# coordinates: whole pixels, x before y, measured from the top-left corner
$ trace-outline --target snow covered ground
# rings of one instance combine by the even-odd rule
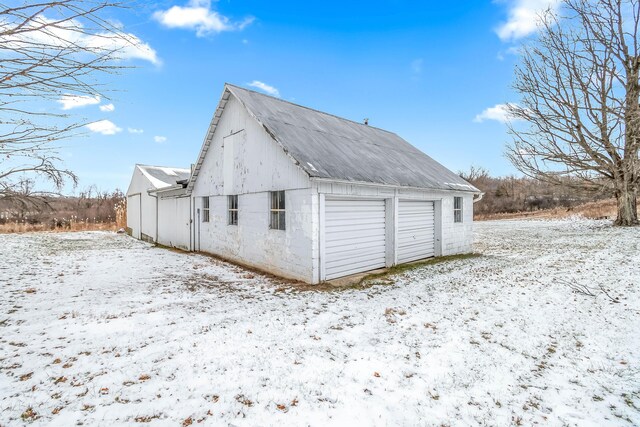
[[[475,224],[478,257],[434,264],[397,276],[394,284],[331,291],[297,288],[206,257],[160,249],[124,236],[102,232],[0,235],[0,425],[114,425],[148,423],[152,425],[470,425],[640,425],[640,229],[614,229],[606,222],[567,220],[488,222]],[[586,286],[594,296],[576,293],[571,286]]]

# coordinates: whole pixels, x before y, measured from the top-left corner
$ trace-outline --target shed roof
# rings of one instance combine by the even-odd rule
[[[175,186],[179,181],[188,180],[190,176],[190,169],[170,167],[156,166],[142,165],[138,164],[137,166],[143,174],[151,183],[155,189],[173,186]]]
[[[382,184],[392,186],[479,192],[475,187],[394,133],[339,117],[226,83],[223,95],[210,127],[189,185],[193,185],[213,134],[230,94],[236,98],[284,150],[310,177],[340,181]]]

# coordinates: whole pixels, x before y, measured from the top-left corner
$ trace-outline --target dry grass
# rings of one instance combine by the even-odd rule
[[[474,220],[480,221],[487,220],[512,219],[530,218],[539,219],[553,219],[564,218],[574,216],[580,216],[591,219],[615,219],[617,212],[617,207],[615,198],[605,200],[590,202],[570,208],[558,208],[526,212],[492,214],[480,215],[474,216]]]
[[[49,223],[44,223],[32,224],[21,222],[8,222],[4,224],[0,224],[0,234],[35,232],[58,232],[81,231],[115,231],[122,227],[115,222],[107,223],[84,221],[79,221],[77,222],[73,222],[63,227],[56,227]]]

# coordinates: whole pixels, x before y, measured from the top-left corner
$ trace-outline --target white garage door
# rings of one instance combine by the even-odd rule
[[[141,237],[141,194],[136,194],[127,197],[127,226],[132,230],[131,235],[139,240]]]
[[[383,267],[386,263],[385,244],[385,200],[364,200],[352,199],[334,200],[326,199],[325,207],[325,279],[329,280],[335,278]]]
[[[434,203],[425,201],[404,201],[400,200],[398,208],[398,264],[435,256],[435,224]]]

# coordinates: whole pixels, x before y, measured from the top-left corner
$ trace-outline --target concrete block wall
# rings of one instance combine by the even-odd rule
[[[316,226],[317,206],[309,188],[285,191],[286,208],[285,212],[286,230],[273,230],[269,228],[269,192],[261,192],[238,195],[238,225],[228,225],[228,200],[226,195],[210,197],[210,221],[196,223],[195,249],[213,254],[240,263],[250,265],[277,275],[310,283],[313,282],[314,270],[314,232]],[[196,208],[202,209],[202,197],[196,199]]]
[[[469,253],[473,252],[473,195],[466,193],[454,194],[442,198],[442,256]],[[463,221],[460,223],[454,223],[454,196],[459,196],[463,197]]]

